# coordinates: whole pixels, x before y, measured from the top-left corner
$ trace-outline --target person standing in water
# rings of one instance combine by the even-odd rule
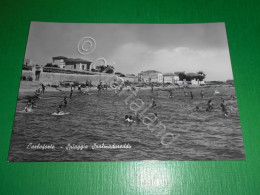
[[[200,94],[202,98],[204,98],[204,94],[202,90],[201,90]]]
[[[73,92],[73,86],[71,86],[70,97],[71,98],[72,98]]]
[[[79,83],[78,88],[78,90],[81,91],[81,85]]]
[[[43,95],[45,91],[45,85],[42,83],[40,83],[41,87],[42,90],[41,91]]]
[[[194,96],[192,92],[190,92],[191,99],[195,98],[194,97]]]
[[[32,110],[34,103],[33,104],[31,97],[28,101],[24,110],[26,111],[24,112],[28,112],[32,111]]]
[[[65,108],[67,104],[67,96],[65,96],[63,101]]]
[[[62,112],[62,106],[61,103],[57,109],[56,113],[58,114]]]
[[[208,108],[207,106],[207,111],[209,111],[213,109],[213,104],[211,99],[210,99],[207,104]]]
[[[151,98],[152,104],[151,103],[151,108],[155,108],[157,106],[153,98]]]
[[[98,87],[98,92],[102,93],[101,92],[102,86],[101,84],[98,84],[97,89]]]
[[[222,98],[221,97],[222,101],[221,104],[220,104],[222,112],[223,112],[225,116],[229,116],[228,115],[227,107],[225,106],[227,106],[224,99]]]
[[[170,89],[169,94],[168,98],[169,97],[171,100],[173,97],[173,93]]]

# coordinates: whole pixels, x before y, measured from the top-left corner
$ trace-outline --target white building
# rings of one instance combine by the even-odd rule
[[[56,65],[60,68],[65,68],[65,60],[67,59],[69,59],[63,56],[56,56],[58,57],[54,57],[52,58],[53,62],[53,65]]]
[[[138,74],[138,80],[142,82],[150,83],[151,82],[156,82],[163,83],[163,74],[160,72],[153,70],[149,70],[147,71],[142,71],[142,72]]]
[[[85,60],[78,58],[77,59],[69,58],[62,56],[52,57],[53,61],[53,65],[57,65],[60,69],[61,68],[69,70],[86,70],[90,71],[91,69],[91,61]]]
[[[84,60],[79,58],[75,59],[69,58],[70,59],[66,59],[65,62],[65,69],[70,70],[77,70],[84,71],[82,70],[90,71],[91,69],[91,63],[93,62],[86,60]]]
[[[179,76],[177,74],[171,73],[167,73],[163,74],[163,82],[165,83],[169,83],[173,84],[174,83],[178,83],[179,81]]]

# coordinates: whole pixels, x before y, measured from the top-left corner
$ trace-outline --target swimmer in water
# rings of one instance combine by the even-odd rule
[[[208,111],[212,110],[213,108],[213,104],[211,99],[210,99],[207,104],[208,105],[207,110]]]
[[[32,101],[33,100],[29,99],[24,110],[26,111],[24,112],[31,112],[33,107]]]
[[[130,116],[126,115],[125,116],[125,121],[126,123],[130,123],[134,122],[131,115]]]
[[[169,92],[169,96],[167,97],[172,98],[174,97],[172,96],[173,94],[171,90]]]
[[[98,88],[98,92],[101,92],[102,87],[102,83],[101,80],[97,87]]]
[[[33,98],[30,98],[27,103],[26,106],[27,107],[32,106],[30,107],[34,107],[35,106],[35,102]]]
[[[41,85],[42,90],[41,91],[43,95],[45,91],[45,86],[42,82],[40,85]]]
[[[202,98],[204,98],[204,94],[202,90],[201,90],[200,94]]]
[[[129,115],[125,115],[125,121],[126,123],[129,117],[127,116]]]
[[[131,115],[130,114],[128,122],[131,123],[135,122],[134,121]]]
[[[220,105],[221,107],[221,109],[225,116],[229,116],[228,115],[227,107],[225,106],[227,106],[224,99],[222,97],[222,101]]]
[[[68,105],[67,104],[67,96],[65,96],[63,100],[64,106]]]
[[[152,101],[151,108],[155,108],[157,106],[153,98],[150,100]]]
[[[153,124],[154,122],[154,124],[158,124],[158,117],[157,113],[153,113],[155,117],[154,120]]]
[[[195,111],[200,111],[200,107],[198,105],[195,107]]]
[[[56,113],[58,114],[62,112],[62,106],[61,103],[57,109]]]
[[[72,98],[73,92],[73,87],[71,85],[70,97],[71,98]]]

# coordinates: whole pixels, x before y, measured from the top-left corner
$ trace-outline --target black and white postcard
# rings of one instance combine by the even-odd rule
[[[226,32],[225,23],[184,24],[133,24],[59,23],[31,22],[25,56],[22,66],[20,85],[12,134],[8,161],[129,161],[152,160],[168,161],[213,160],[245,160],[245,155],[231,64]]]

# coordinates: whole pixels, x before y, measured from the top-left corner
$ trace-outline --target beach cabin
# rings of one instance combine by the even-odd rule
[[[53,57],[52,60],[52,64],[55,65],[56,65],[60,68],[65,68],[65,60],[69,59],[68,58],[63,56],[56,56],[58,57]]]
[[[138,81],[149,83],[152,82],[156,82],[163,83],[163,74],[161,72],[154,70],[150,70],[146,71],[142,71],[142,72],[138,74]]]
[[[163,75],[163,82],[166,83],[172,83],[170,84],[178,83],[179,80],[179,76],[177,74],[171,73],[166,73],[164,74]]]
[[[126,74],[124,78],[123,76],[124,81],[127,81],[135,83],[138,82],[138,77],[132,74]]]
[[[76,59],[71,58],[64,60],[65,64],[65,69],[70,70],[74,70],[85,71],[83,70],[90,71],[91,69],[91,63],[93,62],[86,60],[85,60],[78,58]]]

